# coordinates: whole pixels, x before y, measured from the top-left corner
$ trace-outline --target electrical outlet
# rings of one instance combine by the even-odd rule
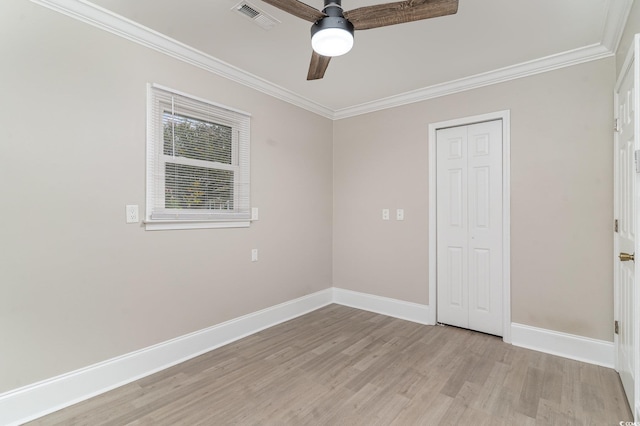
[[[397,209],[396,214],[396,220],[401,221],[405,220],[404,219],[404,209]]]
[[[126,205],[126,223],[138,223],[139,221],[139,210],[138,205]]]
[[[252,221],[256,221],[259,220],[259,211],[257,207],[253,207],[251,210],[251,219]]]
[[[254,262],[258,261],[258,249],[252,249],[251,254],[251,261]]]
[[[390,218],[390,210],[388,209],[383,209],[382,212],[382,219],[385,220],[389,220]]]

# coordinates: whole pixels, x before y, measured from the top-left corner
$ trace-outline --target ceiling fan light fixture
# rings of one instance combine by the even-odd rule
[[[338,17],[328,16],[314,23],[311,29],[311,33],[312,37],[311,42],[313,50],[323,56],[333,57],[343,55],[350,51],[354,43],[354,29],[352,23],[343,17]]]

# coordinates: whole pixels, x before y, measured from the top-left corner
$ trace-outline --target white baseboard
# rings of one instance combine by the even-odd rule
[[[511,328],[512,332],[511,336],[513,345],[567,358],[598,365],[610,368],[614,368],[615,363],[614,358],[614,343],[545,329],[538,328],[522,324],[512,323]]]
[[[262,330],[333,303],[377,313],[422,324],[432,325],[429,306],[338,288],[330,288],[213,326],[205,329],[46,380],[14,390],[0,394],[0,424],[10,426],[19,425],[167,368]],[[513,323],[511,327],[512,345],[612,368],[614,367],[614,343]]]
[[[433,325],[429,316],[429,306],[405,301],[342,289],[333,287],[333,299],[334,303],[377,313],[422,324]]]
[[[74,371],[8,392],[0,395],[0,425],[18,425],[45,415],[167,368],[254,333],[320,308],[332,303],[333,295],[332,289],[327,289],[322,291],[290,301],[216,325],[211,327]]]

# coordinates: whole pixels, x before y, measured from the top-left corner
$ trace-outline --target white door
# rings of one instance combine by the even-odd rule
[[[631,53],[618,80],[615,93],[616,121],[614,171],[614,214],[615,218],[614,231],[614,248],[615,252],[614,269],[615,316],[618,330],[615,338],[616,356],[616,365],[631,408],[635,412],[634,398],[637,393],[635,389],[636,364],[638,355],[634,317],[637,318],[634,289],[636,280],[636,270],[634,261],[628,256],[637,252],[636,232],[637,226],[635,192],[637,178],[634,154],[639,147],[636,134],[638,116],[634,88],[637,78],[638,68]]]
[[[502,317],[502,291],[503,287],[502,266],[502,187],[502,120],[497,120],[470,125],[438,130],[436,134],[436,163],[437,303],[437,321],[443,323],[458,326],[501,336],[503,331]]]

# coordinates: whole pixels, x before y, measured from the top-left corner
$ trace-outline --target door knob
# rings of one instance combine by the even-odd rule
[[[634,254],[630,254],[622,252],[622,253],[619,254],[619,257],[620,261],[634,261]]]

